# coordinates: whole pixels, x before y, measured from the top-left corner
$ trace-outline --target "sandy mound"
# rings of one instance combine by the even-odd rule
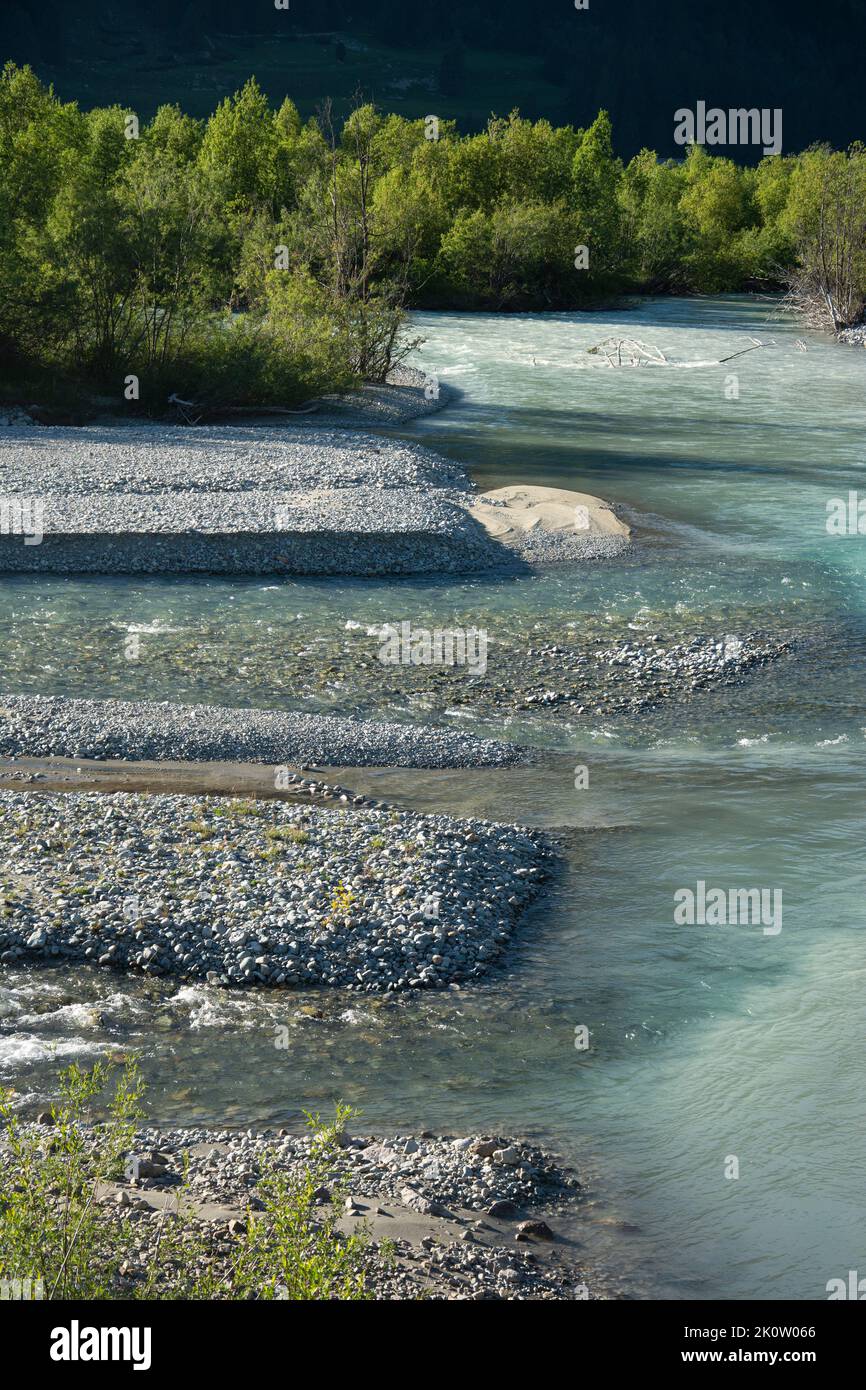
[[[628,539],[631,534],[630,528],[615,515],[610,504],[594,496],[575,491],[532,485],[510,485],[481,494],[474,501],[473,514],[492,536],[507,543],[512,539],[518,541],[528,532],[569,533],[581,538],[612,537]]]

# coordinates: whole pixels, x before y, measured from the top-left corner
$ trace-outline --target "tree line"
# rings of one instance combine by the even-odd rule
[[[819,23],[812,0],[756,0],[726,0],[725,5],[696,7],[687,0],[595,2],[580,10],[569,0],[532,5],[525,0],[461,0],[460,5],[406,4],[404,0],[286,0],[253,4],[240,0],[151,0],[131,13],[113,0],[77,0],[74,5],[45,4],[45,0],[4,0],[0,8],[0,52],[54,80],[61,92],[77,94],[86,80],[94,91],[122,93],[129,76],[191,64],[196,72],[227,72],[236,56],[265,45],[282,46],[288,73],[295,67],[294,40],[330,47],[336,96],[345,94],[342,78],[365,53],[379,58],[381,72],[358,79],[374,83],[369,95],[388,108],[388,75],[406,55],[408,72],[424,72],[444,101],[455,96],[464,128],[482,129],[490,110],[507,110],[514,104],[514,55],[519,55],[523,114],[551,119],[555,125],[585,120],[602,105],[612,112],[619,149],[631,155],[646,145],[673,156],[673,111],[703,96],[709,105],[783,107],[789,147],[801,149],[820,136],[845,145],[862,126],[866,112],[860,54],[866,27],[866,0],[822,0]],[[400,105],[405,114],[422,115],[420,90]]]
[[[817,148],[744,167],[695,145],[677,162],[644,150],[626,163],[615,155],[610,119],[604,111],[584,130],[511,116],[491,119],[485,132],[465,136],[447,119],[408,120],[361,102],[340,122],[328,104],[304,123],[290,99],[274,110],[253,78],[203,122],[165,105],[146,123],[119,106],[86,111],[62,101],[27,68],[8,63],[0,78],[0,389],[7,398],[35,388],[120,394],[123,381],[137,379],[141,408],[160,409],[170,394],[201,402],[294,404],[320,393],[383,377],[409,346],[404,325],[406,307],[504,311],[577,309],[627,292],[708,293],[787,286],[814,319],[836,328],[859,318],[866,292],[866,151]]]

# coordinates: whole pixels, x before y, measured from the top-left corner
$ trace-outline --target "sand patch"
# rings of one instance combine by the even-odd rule
[[[474,500],[473,515],[485,528],[491,536],[506,543],[519,542],[528,533],[569,534],[581,538],[616,537],[627,540],[631,535],[631,529],[617,517],[610,504],[595,496],[575,491],[527,484],[506,486],[481,494]]]

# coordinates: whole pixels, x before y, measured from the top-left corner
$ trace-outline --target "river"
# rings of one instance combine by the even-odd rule
[[[341,663],[346,645],[385,620],[476,621],[509,656],[553,632],[742,634],[747,627],[794,641],[794,652],[735,686],[700,693],[639,716],[442,711],[460,727],[527,740],[553,751],[544,770],[364,774],[345,780],[410,804],[523,821],[561,831],[564,861],[549,891],[527,914],[503,965],[480,987],[413,1000],[241,995],[87,971],[7,970],[0,983],[0,1076],[28,1104],[46,1096],[58,1061],[134,1050],[149,1080],[149,1111],[159,1123],[293,1124],[338,1096],[362,1109],[361,1129],[529,1132],[556,1147],[583,1175],[587,1199],[571,1224],[588,1262],[608,1266],[632,1297],[822,1299],[828,1279],[866,1268],[861,1182],[866,1160],[858,1057],[865,1034],[862,853],[866,717],[862,692],[866,644],[866,540],[827,534],[827,503],[863,481],[865,355],[796,329],[769,301],[734,298],[650,301],[613,315],[416,315],[420,365],[464,393],[456,404],[404,432],[466,465],[482,488],[527,481],[594,492],[617,503],[640,537],[628,559],[511,578],[389,582],[3,578],[2,656],[6,690],[282,705],[424,719],[424,703],[378,694],[357,664]],[[700,881],[723,887],[764,887],[782,892],[783,929],[676,925],[673,894]],[[718,368],[608,370],[580,352],[613,333],[637,337],[684,361],[725,357],[759,338],[768,345]],[[123,635],[141,629],[142,660],[126,660]],[[290,1024],[292,1049],[275,1050],[274,1027]],[[589,787],[575,787],[574,767],[588,768]],[[575,1029],[587,1027],[590,1048],[575,1047]]]

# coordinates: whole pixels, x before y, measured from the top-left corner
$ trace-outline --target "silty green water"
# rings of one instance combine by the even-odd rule
[[[116,1048],[136,1050],[150,1079],[153,1116],[168,1122],[292,1123],[337,1095],[363,1108],[367,1128],[529,1131],[558,1146],[587,1177],[590,1195],[574,1229],[590,1260],[607,1263],[637,1296],[823,1298],[827,1280],[866,1265],[860,1178],[864,1165],[859,1054],[864,1038],[861,851],[866,743],[863,692],[865,539],[828,536],[825,505],[862,482],[865,356],[809,335],[778,319],[769,301],[653,301],[616,317],[419,315],[422,366],[465,392],[460,404],[415,425],[410,435],[467,464],[482,487],[529,481],[595,492],[620,504],[642,539],[629,560],[520,578],[433,582],[4,580],[2,654],[6,689],[385,713],[521,737],[559,751],[543,771],[363,774],[356,782],[409,804],[522,820],[563,830],[562,867],[549,892],[529,913],[501,969],[478,989],[413,1000],[231,995],[89,972],[17,971],[0,980],[0,1068],[26,1099],[45,1094],[58,1059]],[[377,625],[404,618],[433,626],[471,622],[489,629],[492,682],[513,690],[534,643],[664,635],[766,633],[795,643],[793,652],[734,687],[671,697],[644,714],[513,711],[472,700],[456,684],[440,692],[387,685],[375,657]],[[674,925],[674,892],[697,883],[782,890],[783,929]],[[682,362],[720,358],[759,338],[770,345],[718,368],[606,369],[583,350],[613,333],[638,337]],[[289,1023],[293,1048],[275,1050],[274,1026]],[[128,629],[140,629],[140,659],[126,659]],[[590,1051],[574,1049],[578,1026],[591,1029]],[[576,790],[574,767],[589,768],[589,789]],[[725,1179],[730,1155],[739,1159],[739,1179]],[[295,1015],[300,1001],[325,1013]]]

